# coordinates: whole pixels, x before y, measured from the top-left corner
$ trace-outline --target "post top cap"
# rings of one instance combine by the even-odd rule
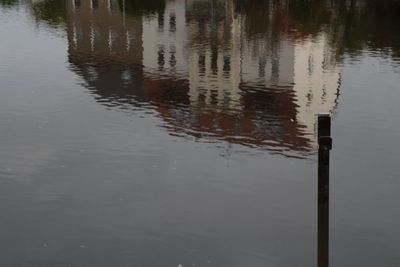
[[[318,117],[330,117],[331,114],[328,112],[320,112],[319,114],[318,112]]]

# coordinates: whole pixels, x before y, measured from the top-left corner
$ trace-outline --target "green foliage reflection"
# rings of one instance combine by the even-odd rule
[[[250,39],[254,35],[278,36],[283,34],[296,39],[309,35],[313,36],[323,32],[327,33],[333,48],[341,54],[345,53],[358,54],[365,48],[387,52],[389,48],[394,55],[399,56],[400,42],[400,0],[384,0],[380,1],[370,0],[338,0],[334,1],[326,0],[255,0],[251,1],[243,0],[235,0],[235,11],[244,16],[246,33]]]
[[[44,0],[34,4],[33,3],[32,11],[33,9],[33,14],[37,20],[47,21],[46,22],[53,26],[57,26],[65,23],[67,18],[66,17],[67,12],[66,7],[66,0]]]
[[[161,13],[164,11],[165,5],[165,0],[119,0],[120,9],[124,11],[127,15],[134,16],[138,16],[155,13]]]
[[[371,0],[250,0],[212,0],[216,9],[228,2],[233,1],[235,14],[243,16],[243,26],[247,36],[244,38],[252,38],[256,36],[265,36],[277,41],[284,35],[296,40],[309,36],[317,35],[323,31],[327,34],[332,50],[336,51],[336,56],[339,57],[345,53],[355,55],[362,52],[365,48],[400,57],[400,0],[385,0],[379,1]],[[44,0],[31,5],[34,17],[38,20],[45,21],[51,25],[55,26],[66,23],[66,0]],[[118,0],[120,10],[131,16],[139,16],[156,13],[163,13],[166,5],[165,0]],[[198,7],[190,12],[197,12],[200,17],[207,19],[212,11],[215,15],[218,10],[211,10],[209,2],[195,1],[191,4]],[[20,0],[0,0],[0,6],[5,7],[10,7],[21,2]]]
[[[19,1],[17,0],[0,0],[0,6],[5,7],[11,7],[17,4],[18,4]]]

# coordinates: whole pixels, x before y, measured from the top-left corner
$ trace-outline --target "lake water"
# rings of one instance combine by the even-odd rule
[[[176,266],[257,267],[317,266],[317,161],[316,116],[320,111],[332,113],[332,137],[330,199],[330,266],[400,267],[400,1],[251,0],[0,0],[0,267]]]

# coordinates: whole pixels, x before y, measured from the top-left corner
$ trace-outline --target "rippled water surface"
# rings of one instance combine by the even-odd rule
[[[51,266],[85,267],[96,266],[231,266],[317,266],[317,199],[316,114],[327,111],[333,115],[332,132],[334,143],[331,157],[330,266],[400,267],[400,164],[400,1],[251,0],[0,0],[0,252],[0,267]]]

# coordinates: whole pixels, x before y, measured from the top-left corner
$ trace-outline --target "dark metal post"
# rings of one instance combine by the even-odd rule
[[[332,146],[331,131],[331,119],[329,114],[318,114],[318,143],[319,147],[318,154],[318,267],[329,267],[329,155]]]

